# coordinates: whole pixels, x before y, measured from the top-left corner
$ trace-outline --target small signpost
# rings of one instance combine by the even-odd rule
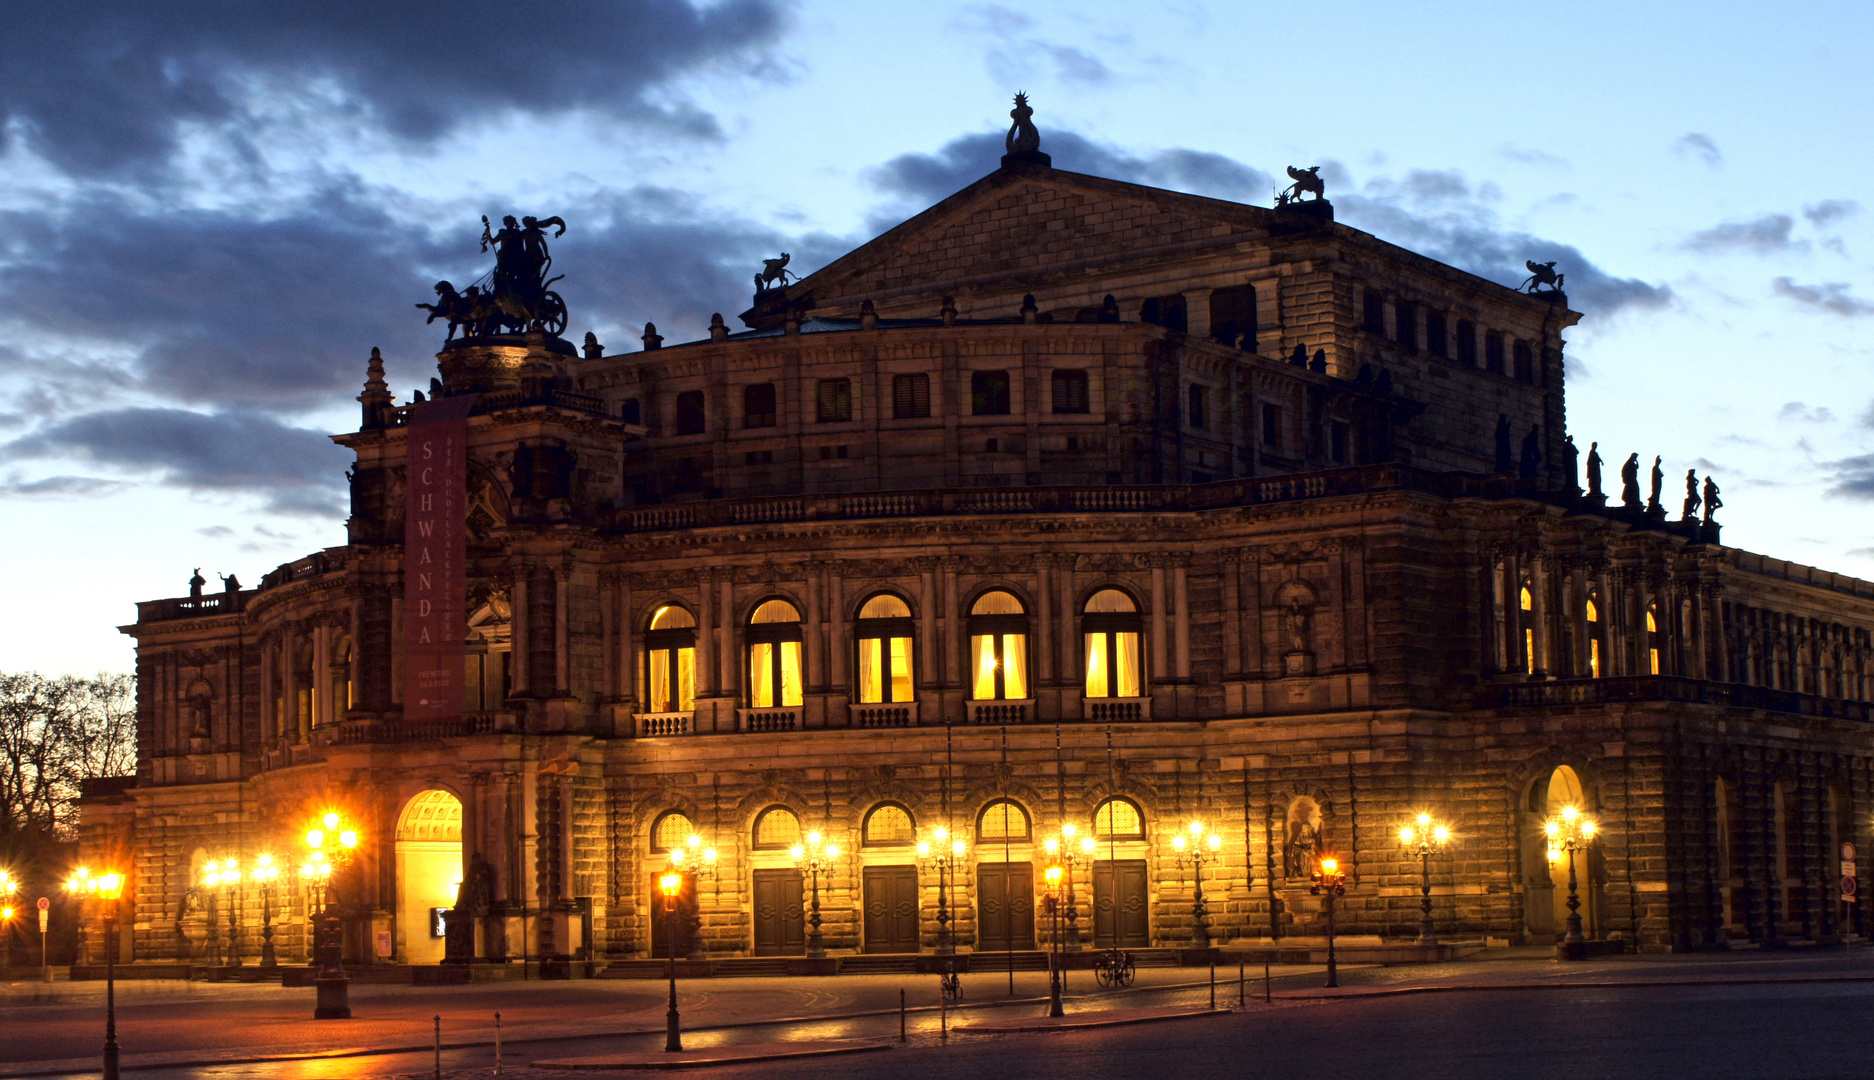
[[[42,941],[42,976],[44,982],[49,983],[53,981],[47,954],[47,935],[50,903],[48,898],[42,897],[37,900],[38,918]]]
[[[1843,906],[1843,937],[1847,938],[1852,933],[1854,923],[1853,914],[1858,892],[1856,850],[1855,845],[1851,842],[1843,842],[1840,847],[1840,895]]]

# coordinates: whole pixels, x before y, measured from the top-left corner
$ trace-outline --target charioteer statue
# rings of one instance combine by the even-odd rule
[[[555,227],[554,240],[564,235],[567,224],[559,217],[507,216],[502,219],[503,229],[494,231],[487,215],[482,217],[481,251],[495,250],[495,268],[459,293],[448,280],[435,284],[436,302],[414,305],[429,312],[429,323],[443,318],[448,328],[447,340],[454,340],[459,329],[465,338],[512,333],[544,333],[557,338],[567,326],[567,311],[563,299],[550,287],[564,275],[548,277],[552,264],[546,229]]]

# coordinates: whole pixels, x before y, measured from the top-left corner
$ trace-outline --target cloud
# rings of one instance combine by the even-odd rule
[[[131,485],[124,481],[72,475],[59,475],[32,480],[26,480],[15,474],[0,480],[0,497],[41,498],[82,498],[113,494]]]
[[[1802,213],[1816,228],[1825,228],[1858,212],[1859,206],[1857,201],[1849,199],[1829,199],[1817,203],[1804,205]]]
[[[1824,463],[1824,467],[1832,471],[1826,493],[1858,501],[1874,501],[1874,454],[1865,454]]]
[[[1537,149],[1521,147],[1510,144],[1506,144],[1497,150],[1501,156],[1508,160],[1520,163],[1556,168],[1566,170],[1571,168],[1571,164],[1567,159]]]
[[[1825,406],[1810,406],[1800,401],[1792,401],[1786,403],[1779,411],[1777,417],[1779,421],[1792,421],[1808,423],[1824,423],[1831,422],[1836,418],[1831,410]]]
[[[587,109],[627,121],[659,123],[702,136],[715,133],[714,120],[657,92],[681,76],[714,64],[747,61],[776,41],[786,23],[785,0],[624,0],[568,5],[541,0],[470,0],[441,6],[409,0],[335,0],[319,4],[153,4],[140,0],[105,0],[77,5],[54,0],[18,0],[8,6],[8,60],[0,68],[0,146],[21,140],[66,171],[90,175],[133,171],[166,161],[193,130],[250,130],[264,113],[304,108],[347,119],[414,144],[428,144],[460,127],[517,112],[541,114]]]
[[[0,446],[0,457],[13,460],[55,459],[79,461],[135,476],[148,476],[165,485],[200,492],[237,492],[262,495],[271,512],[336,517],[342,513],[343,476],[350,452],[332,443],[324,432],[290,426],[254,412],[201,413],[171,408],[129,408],[81,415],[49,424]]]
[[[1066,85],[1084,87],[1105,85],[1115,80],[1115,73],[1098,57],[1077,48],[1052,44],[1041,40],[1031,39],[992,50],[986,56],[987,67],[993,80],[1004,85],[1019,85],[1032,80],[1036,74],[1052,68],[1055,79]]]
[[[1267,198],[1274,182],[1270,175],[1219,154],[1185,149],[1173,149],[1138,155],[1097,143],[1074,133],[1042,129],[1043,150],[1050,154],[1056,168],[1214,197],[1242,201]],[[908,153],[893,158],[868,172],[868,179],[878,189],[921,208],[938,201],[998,169],[1005,143],[1001,134],[981,133],[956,137],[933,154]]]
[[[1730,251],[1743,251],[1763,255],[1808,248],[1807,241],[1792,241],[1791,234],[1795,219],[1786,214],[1768,214],[1749,221],[1722,223],[1712,228],[1693,233],[1680,247],[1687,250],[1711,253]]]
[[[1692,132],[1682,136],[1673,143],[1673,150],[1677,155],[1695,157],[1710,168],[1715,169],[1722,165],[1723,155],[1714,140],[1707,134]]]
[[[1837,282],[1812,285],[1796,284],[1790,277],[1778,277],[1772,282],[1773,292],[1808,308],[1845,317],[1855,317],[1874,314],[1874,303],[1850,295],[1850,284]]]

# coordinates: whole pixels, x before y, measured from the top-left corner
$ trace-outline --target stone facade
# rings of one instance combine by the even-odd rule
[[[946,895],[959,949],[1028,945],[1014,866],[1041,866],[1041,837],[1124,817],[1075,872],[1080,941],[1179,946],[1193,940],[1193,869],[1166,840],[1193,819],[1224,837],[1203,878],[1214,942],[1310,937],[1322,932],[1307,878],[1314,854],[1336,853],[1350,872],[1342,930],[1402,938],[1417,933],[1420,866],[1395,839],[1411,813],[1434,812],[1456,835],[1432,873],[1441,932],[1551,941],[1561,917],[1540,823],[1563,802],[1580,802],[1604,829],[1580,870],[1590,933],[1653,950],[1834,937],[1864,928],[1865,904],[1840,904],[1839,843],[1859,840],[1874,791],[1867,726],[1874,585],[1724,547],[1714,526],[1614,508],[1575,491],[1563,412],[1565,297],[1516,293],[1332,222],[1331,208],[1257,209],[1018,163],[1002,169],[794,285],[758,296],[743,332],[617,356],[536,336],[455,341],[438,356],[444,395],[481,394],[468,425],[468,696],[460,719],[415,725],[400,718],[405,415],[376,378],[362,394],[348,543],[277,568],[254,590],[138,605],[139,774],[85,803],[88,857],[132,868],[127,960],[199,959],[226,944],[208,929],[198,871],[203,858],[284,852],[327,805],[360,823],[361,855],[336,881],[355,960],[423,963],[441,956],[399,867],[405,846],[450,841],[409,811],[455,796],[466,876],[487,867],[472,949],[477,959],[631,960],[653,949],[653,879],[679,818],[721,856],[694,884],[695,948],[716,956],[799,951],[801,897],[786,844],[757,826],[777,806],[843,845],[818,890],[829,950],[930,951],[939,943],[939,873],[867,815],[895,805],[926,839],[941,825],[969,844]],[[266,904],[282,960],[303,958],[307,894],[292,884],[239,898],[242,953],[251,958]],[[1005,799],[1022,808],[1026,837],[984,836],[981,812]],[[890,650],[911,669],[887,700],[860,700]],[[1503,471],[1502,427],[1537,454]],[[862,618],[876,597],[900,617]]]

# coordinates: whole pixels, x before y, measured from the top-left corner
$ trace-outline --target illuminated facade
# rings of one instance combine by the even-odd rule
[[[444,399],[481,395],[467,422],[465,683],[461,715],[419,724],[403,719],[403,509],[409,417],[374,373],[361,397],[348,543],[277,568],[253,591],[139,604],[139,775],[86,803],[86,845],[131,858],[136,960],[199,959],[217,947],[199,891],[206,860],[284,852],[320,807],[340,804],[362,827],[357,862],[334,877],[356,960],[431,965],[445,956],[438,908],[473,916],[460,958],[625,964],[664,948],[656,875],[686,850],[681,948],[715,957],[788,956],[806,949],[806,836],[838,846],[817,884],[831,954],[1033,948],[1047,841],[1092,836],[1092,851],[1073,877],[1081,943],[1179,947],[1194,940],[1192,872],[1169,841],[1195,820],[1221,840],[1203,870],[1210,939],[1224,946],[1321,933],[1309,876],[1329,856],[1349,875],[1335,918],[1345,934],[1416,936],[1420,865],[1396,836],[1422,810],[1451,825],[1450,853],[1431,865],[1441,935],[1551,941],[1561,910],[1541,823],[1575,805],[1601,822],[1582,872],[1589,935],[1659,949],[1836,936],[1866,910],[1840,901],[1839,842],[1865,838],[1871,799],[1867,706],[1874,585],[1724,547],[1713,524],[1608,505],[1577,492],[1564,427],[1563,296],[1514,292],[1334,223],[1325,203],[1270,211],[1015,162],[788,288],[759,295],[742,332],[613,356],[538,336],[457,340],[438,355]],[[302,958],[303,895],[281,886],[281,956]],[[236,899],[242,934],[261,924],[258,895]]]

